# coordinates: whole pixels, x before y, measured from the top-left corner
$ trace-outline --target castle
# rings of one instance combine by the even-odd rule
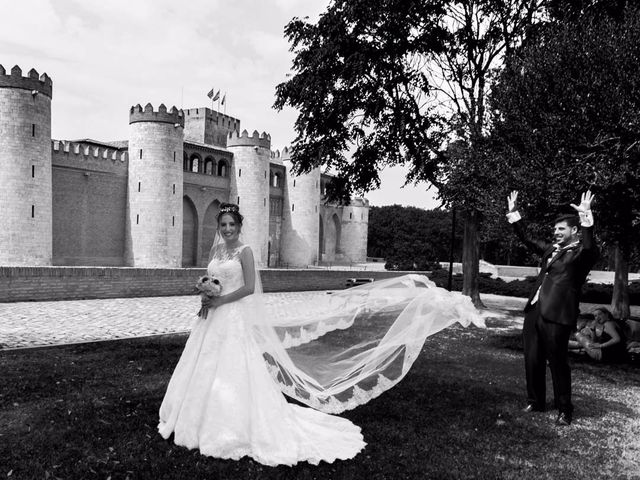
[[[31,69],[25,77],[17,65],[8,72],[0,64],[0,219],[0,265],[49,265],[163,267],[205,266],[217,226],[216,218],[221,202],[238,203],[245,218],[242,241],[252,247],[257,264],[263,267],[304,267],[322,262],[360,262],[366,259],[369,201],[355,197],[348,206],[324,203],[324,188],[332,177],[317,169],[302,175],[293,175],[287,149],[272,152],[270,135],[240,131],[240,120],[208,108],[179,109],[137,105],[130,108],[128,140],[103,142],[89,139],[73,141],[51,140],[51,103],[53,88],[51,77]]]

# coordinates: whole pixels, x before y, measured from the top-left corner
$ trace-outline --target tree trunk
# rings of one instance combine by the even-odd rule
[[[464,210],[463,214],[464,226],[462,267],[463,269],[463,283],[462,294],[469,296],[476,307],[484,307],[479,294],[479,237],[478,233],[479,223],[479,215],[477,211],[473,210]]]
[[[627,240],[615,244],[615,267],[613,291],[611,306],[614,317],[625,320],[630,317],[628,286],[629,258],[630,254],[630,249]]]
[[[614,244],[612,245],[608,245],[607,250],[607,267],[609,271],[615,271],[615,257],[616,245]]]

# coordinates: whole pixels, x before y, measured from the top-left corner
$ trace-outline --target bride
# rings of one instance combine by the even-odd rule
[[[335,414],[369,401],[401,380],[419,353],[427,337],[456,322],[484,324],[469,299],[435,287],[425,276],[411,275],[374,283],[304,302],[271,305],[264,301],[251,249],[239,241],[243,219],[236,204],[222,204],[218,218],[219,241],[214,241],[207,272],[221,281],[223,295],[211,298],[207,316],[196,321],[170,381],[160,409],[159,433],[166,439],[173,433],[175,443],[214,457],[236,460],[246,455],[265,465],[291,465],[304,461],[314,464],[352,458],[366,446],[359,427]],[[312,409],[287,402],[283,392]]]

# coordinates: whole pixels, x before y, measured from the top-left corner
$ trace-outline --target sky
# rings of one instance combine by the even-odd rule
[[[286,80],[293,57],[283,33],[285,25],[295,16],[315,21],[328,4],[329,0],[190,0],[183,2],[162,0],[0,0],[0,63],[8,71],[15,65],[21,66],[24,76],[33,67],[41,74],[46,72],[53,79],[52,138],[63,140],[90,138],[101,141],[127,140],[129,108],[133,105],[151,103],[156,109],[162,103],[180,108],[212,107],[207,93],[212,89],[226,95],[226,114],[241,120],[241,129],[270,133],[273,149],[282,149],[296,137],[293,128],[297,113],[289,108],[279,112],[273,109],[276,85]],[[434,189],[428,190],[426,184],[402,187],[406,171],[401,166],[381,171],[382,187],[365,195],[373,206],[399,204],[428,209],[438,207]]]

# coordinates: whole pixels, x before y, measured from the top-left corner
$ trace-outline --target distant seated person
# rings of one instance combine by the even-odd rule
[[[627,354],[631,360],[640,360],[640,321],[638,320],[628,319],[625,323],[624,331],[627,342],[626,341]]]
[[[594,319],[592,326],[584,328],[576,334],[576,339],[582,346],[586,354],[593,359],[604,362],[614,362],[624,360],[626,353],[626,347],[621,330],[609,310],[604,307],[598,307],[593,311]]]
[[[594,334],[593,329],[595,321],[593,313],[587,313],[585,314],[581,313],[578,317],[575,331],[571,334],[569,342],[569,351],[583,353],[584,351],[584,345],[576,338],[580,333],[583,338],[587,338],[593,341]]]

